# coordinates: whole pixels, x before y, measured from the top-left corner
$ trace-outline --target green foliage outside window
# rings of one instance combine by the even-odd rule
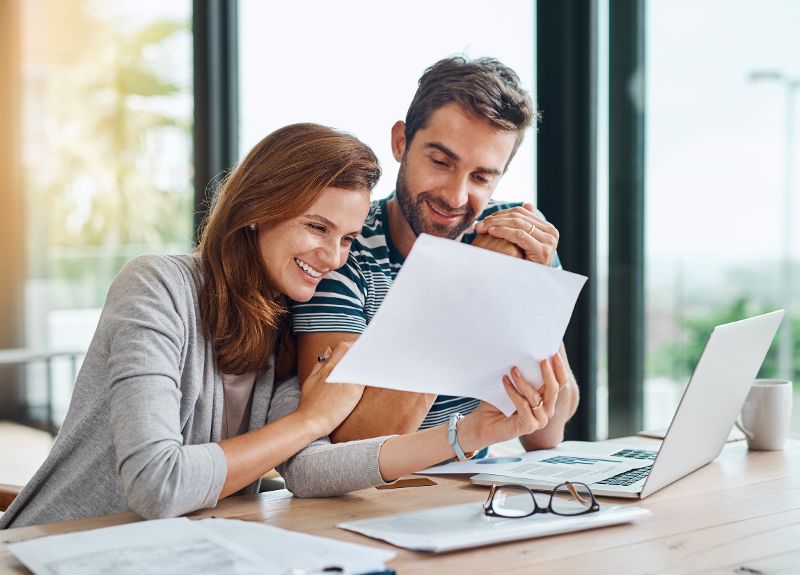
[[[142,253],[187,251],[191,246],[193,194],[191,183],[191,50],[189,23],[163,20],[131,23],[114,14],[98,15],[85,1],[71,0],[82,38],[72,37],[66,54],[50,53],[45,74],[27,73],[26,88],[31,100],[32,132],[25,175],[29,196],[29,276],[81,287],[58,292],[65,299],[54,307],[100,307],[111,279],[126,261]]]
[[[709,334],[716,325],[736,321],[751,316],[774,311],[774,308],[751,304],[746,297],[738,297],[726,306],[710,310],[708,312],[684,319],[680,324],[683,335],[683,341],[671,343],[655,351],[648,366],[648,375],[674,377],[685,384],[699,359]],[[767,378],[778,378],[778,345],[779,339],[776,335],[773,341],[759,373],[758,377]],[[800,374],[800,354],[794,356],[793,381],[797,381]],[[793,340],[800,343],[800,322],[793,321]]]

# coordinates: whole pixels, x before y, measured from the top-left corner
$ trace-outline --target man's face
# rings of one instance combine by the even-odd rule
[[[403,214],[415,234],[426,233],[436,236],[456,239],[465,231],[485,207],[502,175],[516,142],[517,133],[497,130],[484,120],[465,112],[456,104],[448,104],[435,111],[430,117],[426,126],[417,131],[407,149],[403,123],[398,122],[393,129],[392,142],[395,158],[401,162],[398,174],[396,189],[397,200]]]

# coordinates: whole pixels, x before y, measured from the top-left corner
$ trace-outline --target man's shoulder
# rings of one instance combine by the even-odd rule
[[[383,212],[385,208],[385,199],[378,199],[370,202],[370,208],[364,224],[362,227],[362,232],[373,233],[382,232],[383,228]]]
[[[356,243],[361,244],[368,248],[375,246],[379,247],[386,244],[383,213],[385,208],[385,200],[376,200],[370,203],[370,209],[360,232],[356,239]]]
[[[359,263],[371,264],[375,262],[388,262],[389,250],[384,221],[385,200],[376,200],[371,203],[367,217],[360,233],[356,238],[351,247],[348,264]]]

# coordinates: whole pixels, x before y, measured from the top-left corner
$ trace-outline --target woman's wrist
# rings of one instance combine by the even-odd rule
[[[316,414],[311,410],[305,409],[301,405],[296,411],[286,416],[288,418],[292,418],[300,428],[307,431],[308,444],[320,438],[328,436],[334,428],[331,424],[326,421],[324,417]]]
[[[479,417],[473,412],[462,419],[459,423],[457,429],[457,436],[460,445],[465,452],[471,452],[478,451],[493,442],[483,437],[483,434],[479,428]]]

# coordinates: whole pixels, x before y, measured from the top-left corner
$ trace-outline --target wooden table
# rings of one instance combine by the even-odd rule
[[[295,499],[284,490],[254,496],[230,498],[214,509],[192,514],[193,519],[214,516],[266,522],[271,525],[369,545],[382,546],[397,551],[397,557],[388,564],[401,574],[486,573],[615,573],[800,573],[800,440],[791,440],[786,450],[777,452],[748,452],[744,442],[729,444],[717,460],[642,501],[629,502],[651,509],[653,517],[637,523],[438,555],[407,551],[334,527],[337,522],[473,501],[482,502],[488,491],[461,480],[436,477],[437,486],[382,490],[370,489],[333,499]],[[3,544],[48,534],[76,531],[138,520],[131,512],[103,517],[0,532],[0,574],[29,572],[17,563]],[[603,503],[622,500],[600,499]]]

